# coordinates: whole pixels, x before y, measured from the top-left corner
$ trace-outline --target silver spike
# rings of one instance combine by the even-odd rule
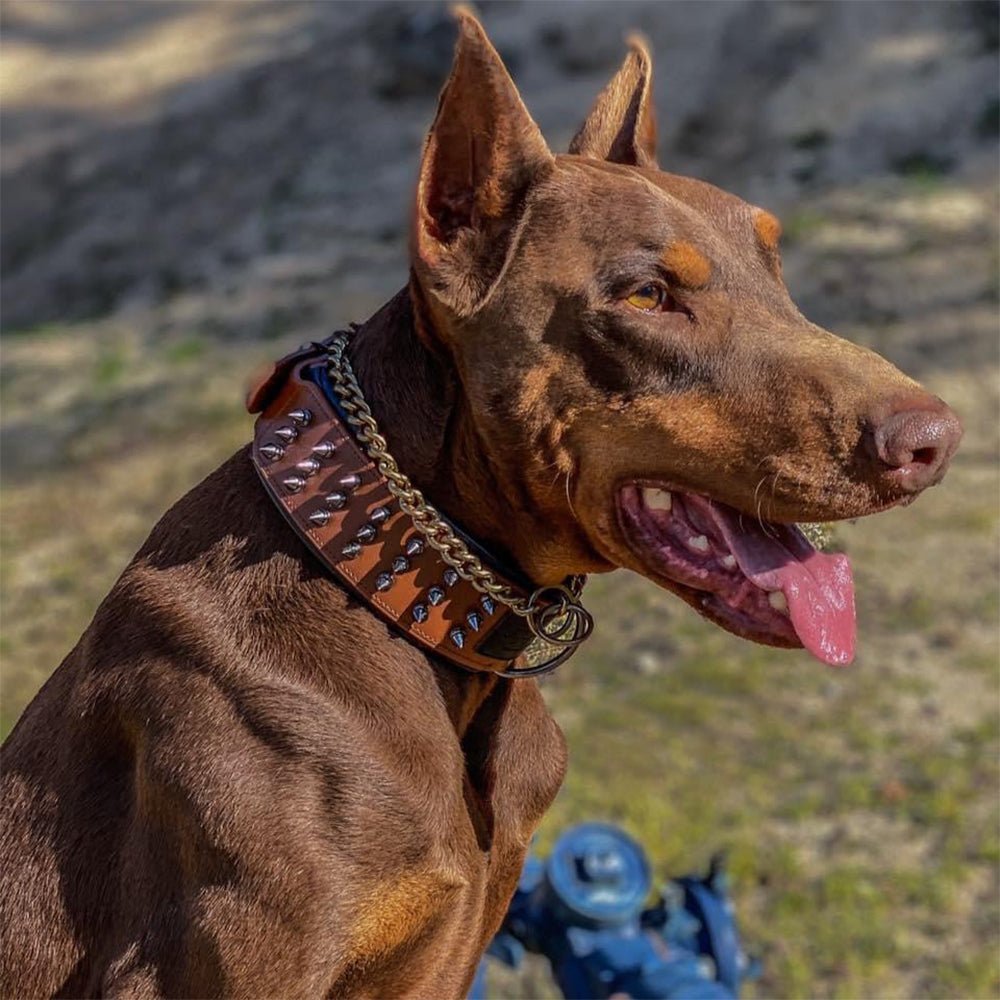
[[[302,408],[288,412],[288,417],[294,424],[301,426],[306,426],[312,421],[312,413],[308,409]]]
[[[450,588],[458,582],[459,578],[458,572],[450,567],[444,571],[443,578],[445,585]]]
[[[422,604],[418,604],[413,607],[412,612],[413,619],[418,623],[423,623],[430,616],[426,606]]]
[[[373,524],[365,524],[357,531],[357,538],[360,542],[367,543],[373,542],[377,535],[377,530]]]
[[[495,608],[495,603],[491,596],[487,595],[483,595],[480,600],[480,604],[487,615],[493,615]]]
[[[291,476],[282,480],[283,485],[290,493],[297,493],[306,485],[305,480],[297,476]]]
[[[358,487],[361,483],[361,479],[360,475],[353,473],[340,478],[338,481],[338,485],[348,490],[352,490]]]
[[[463,648],[465,643],[465,633],[460,627],[450,629],[449,636],[454,645],[459,648]]]
[[[429,603],[433,606],[439,605],[445,599],[445,593],[441,588],[434,586],[428,590],[427,595]]]
[[[392,571],[397,574],[405,573],[409,568],[409,560],[404,556],[397,556],[392,563]]]
[[[345,494],[338,492],[333,492],[325,496],[324,501],[329,508],[336,510],[342,509],[347,504],[347,498]]]
[[[342,551],[342,553],[346,558],[351,559],[355,558],[361,551],[361,545],[357,542],[353,541],[345,545]]]
[[[327,524],[331,516],[329,510],[319,509],[310,514],[308,519],[314,526],[322,527]]]
[[[482,623],[482,619],[477,611],[473,610],[467,613],[466,618],[467,623],[473,631],[479,631]]]
[[[259,449],[260,453],[269,461],[275,461],[281,458],[284,454],[284,450],[281,446],[271,443],[262,445]]]
[[[275,436],[287,444],[289,444],[297,438],[298,432],[293,426],[283,426],[275,430]]]
[[[405,552],[407,556],[414,557],[420,554],[424,551],[424,543],[422,539],[418,537],[412,537],[407,543],[405,547]]]
[[[314,458],[307,458],[297,463],[295,467],[299,472],[306,476],[312,476],[320,469],[320,462]]]
[[[319,459],[329,459],[336,453],[336,447],[332,442],[324,441],[312,447],[312,455]]]
[[[393,584],[393,577],[391,573],[383,572],[376,577],[375,584],[377,590],[382,591],[387,590]]]
[[[372,511],[369,516],[372,521],[378,524],[384,522],[389,517],[390,513],[389,509],[384,506],[379,506]]]

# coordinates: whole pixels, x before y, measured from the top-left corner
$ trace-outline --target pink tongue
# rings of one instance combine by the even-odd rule
[[[846,665],[854,659],[856,629],[853,582],[849,561],[844,554],[829,555],[816,551],[796,528],[768,523],[766,532],[757,521],[712,504],[712,513],[742,571],[754,584],[768,591],[781,591],[786,598],[792,624],[804,647],[820,660],[830,665]]]

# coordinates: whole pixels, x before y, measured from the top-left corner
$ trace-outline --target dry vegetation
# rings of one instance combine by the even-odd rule
[[[849,671],[826,671],[802,655],[752,647],[711,628],[655,587],[623,573],[593,581],[589,603],[599,618],[596,638],[546,689],[572,747],[570,778],[544,828],[543,845],[568,821],[604,816],[621,822],[647,844],[661,875],[678,874],[728,845],[744,935],[765,960],[766,977],[749,992],[762,997],[995,997],[1000,991],[998,889],[998,294],[995,28],[980,9],[958,4],[875,5],[864,24],[831,5],[756,8],[750,23],[741,5],[489,5],[484,13],[554,144],[565,137],[619,54],[620,25],[643,25],[660,59],[659,103],[669,117],[664,158],[784,211],[788,284],[809,315],[886,354],[955,405],[968,436],[947,481],[910,508],[838,529],[856,567],[860,625],[859,661]],[[83,629],[111,583],[160,513],[249,436],[241,389],[256,364],[309,336],[365,315],[403,280],[407,190],[441,70],[425,71],[418,57],[440,45],[434,24],[413,27],[411,8],[343,5],[210,6],[27,3],[4,8],[4,282],[2,550],[2,712],[4,733]],[[535,967],[493,978],[504,996],[552,994]],[[703,52],[725,55],[747,98],[729,102]],[[779,72],[790,37],[810,53]]]

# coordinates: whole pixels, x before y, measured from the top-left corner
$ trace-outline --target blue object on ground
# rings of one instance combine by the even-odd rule
[[[590,822],[570,828],[560,836],[546,862],[530,855],[502,927],[486,953],[510,967],[519,968],[526,951],[545,955],[563,996],[579,1000],[620,995],[651,1000],[730,1000],[738,997],[741,981],[759,975],[759,968],[741,949],[721,857],[714,858],[707,877],[690,876],[668,882],[654,906],[643,909],[653,884],[649,864],[643,848],[616,826]],[[486,1000],[486,959],[482,960],[469,1000]]]

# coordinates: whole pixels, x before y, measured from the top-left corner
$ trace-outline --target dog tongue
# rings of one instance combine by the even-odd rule
[[[764,527],[758,522],[712,503],[712,512],[742,572],[756,585],[767,591],[782,591],[787,602],[792,624],[804,647],[820,660],[830,665],[846,665],[854,659],[856,629],[853,579],[847,556],[824,554],[813,548],[799,530],[788,526],[769,523]]]

